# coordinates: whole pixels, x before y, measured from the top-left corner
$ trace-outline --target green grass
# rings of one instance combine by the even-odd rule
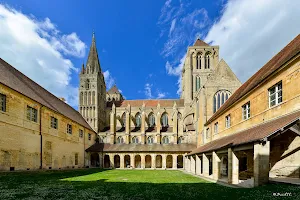
[[[284,193],[288,192],[292,193],[292,197],[287,197],[287,199],[300,199],[300,188],[295,186],[279,184],[269,184],[261,187],[249,189],[238,189],[221,186],[184,173],[180,171],[144,170],[110,170],[102,171],[98,169],[80,169],[82,170],[58,171],[51,171],[0,173],[0,200],[13,199],[81,199],[142,199],[222,199],[255,199],[259,200],[268,199],[285,199],[285,197],[274,197],[272,193]]]

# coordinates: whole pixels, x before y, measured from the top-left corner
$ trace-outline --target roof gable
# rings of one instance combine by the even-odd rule
[[[193,46],[210,46],[208,44],[198,38],[195,42]]]
[[[80,113],[64,102],[49,92],[19,71],[12,66],[7,63],[2,59],[0,57],[0,83],[1,83],[18,92],[45,106],[52,110],[61,114],[88,129],[93,130],[83,118]]]

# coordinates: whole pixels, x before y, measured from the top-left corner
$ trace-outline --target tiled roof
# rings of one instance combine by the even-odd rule
[[[206,123],[205,125],[209,124],[211,122],[227,110],[228,110],[230,106],[237,102],[249,92],[257,86],[262,82],[269,76],[272,74],[288,61],[294,57],[295,56],[299,54],[300,50],[300,35],[299,35],[293,40],[276,55],[249,79],[239,88],[233,93],[230,97],[217,111]]]
[[[184,105],[184,99],[160,99],[162,100],[154,99],[156,100],[150,99],[146,99],[144,100],[125,100],[120,103],[120,105],[116,105],[116,107],[127,107],[129,103],[131,107],[142,107],[143,103],[145,103],[145,107],[156,107],[158,104],[159,103],[161,108],[166,107],[173,107],[175,101],[177,105],[177,107],[183,107]]]
[[[212,151],[224,148],[226,148],[243,144],[250,143],[262,140],[263,139],[270,136],[275,133],[281,130],[281,128],[285,127],[298,120],[299,120],[300,116],[300,111],[287,115],[281,117],[261,124],[249,129],[233,134],[212,141],[204,145],[199,147],[191,152],[190,154],[194,154]]]
[[[100,143],[96,143],[90,147],[85,151],[88,152],[191,152],[196,146],[197,145],[191,144],[114,144]]]
[[[33,81],[16,69],[10,65],[0,58],[0,83],[1,83],[18,92],[24,95],[56,112],[57,112],[74,121],[88,129],[93,130],[84,119],[79,112],[78,112],[70,106],[55,96]]]
[[[107,93],[109,94],[113,94],[117,93],[118,95],[120,93],[116,85],[115,85],[109,89]]]
[[[208,44],[198,38],[195,42],[193,46],[210,46]]]

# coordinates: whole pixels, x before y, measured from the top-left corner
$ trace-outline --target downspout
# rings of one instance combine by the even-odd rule
[[[42,146],[43,143],[42,142],[43,137],[42,139],[42,108],[44,107],[43,104],[40,108],[40,112],[39,116],[40,120],[39,118],[40,126],[39,126],[40,142],[40,169],[42,169],[43,162],[42,159],[43,155]]]

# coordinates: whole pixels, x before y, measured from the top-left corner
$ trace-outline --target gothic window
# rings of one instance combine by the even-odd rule
[[[196,67],[197,69],[201,69],[201,60],[202,58],[201,53],[198,53],[196,57]]]
[[[87,106],[86,111],[86,117],[89,117],[89,108]]]
[[[155,139],[151,136],[150,135],[147,139],[147,144],[153,144],[154,140]]]
[[[91,105],[91,92],[88,92],[88,105]]]
[[[141,114],[139,113],[137,113],[135,117],[136,127],[141,127]]]
[[[166,112],[164,113],[163,114],[161,118],[161,121],[162,127],[168,127],[168,116]]]
[[[184,137],[182,136],[181,135],[178,139],[178,144],[180,144],[184,143]]]
[[[201,85],[200,81],[200,77],[196,77],[196,91],[198,91],[199,90]]]
[[[87,89],[91,88],[90,87],[90,82],[88,78],[85,83],[86,90]]]
[[[87,92],[85,92],[84,95],[84,104],[87,105]]]
[[[115,98],[112,98],[112,101],[115,101]]]
[[[122,136],[119,136],[117,139],[117,143],[120,144],[124,143],[124,140]]]
[[[122,127],[126,127],[126,113],[124,112],[122,116]]]
[[[162,143],[165,144],[169,144],[169,137],[168,136],[164,136],[162,140]]]
[[[210,54],[212,53],[208,52],[207,52],[205,56],[205,69],[210,69]]]
[[[84,104],[83,103],[83,92],[81,92],[80,95],[80,105]]]
[[[93,91],[92,94],[92,103],[94,106],[95,102],[95,91]]]
[[[225,90],[221,90],[219,91],[214,95],[213,100],[213,109],[214,113],[223,105],[230,96],[232,94],[229,91]]]
[[[182,115],[179,111],[177,114],[177,119],[180,120],[181,120],[182,116]]]
[[[136,143],[135,144],[139,143],[138,137],[134,136],[132,139],[132,143]]]
[[[148,117],[149,125],[149,127],[154,127],[155,125],[155,117],[153,113],[151,112]]]

